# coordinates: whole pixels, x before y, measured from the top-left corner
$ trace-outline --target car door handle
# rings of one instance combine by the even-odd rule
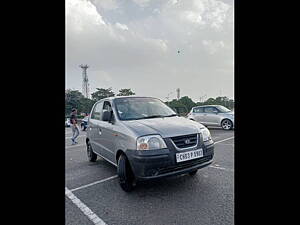
[[[98,133],[99,131],[99,135],[103,134],[102,133],[102,129],[101,131],[100,127]]]

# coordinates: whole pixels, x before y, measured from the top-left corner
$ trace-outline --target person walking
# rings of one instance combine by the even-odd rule
[[[71,141],[72,139],[72,145],[79,143],[77,142],[76,141],[77,136],[78,138],[79,133],[79,129],[77,125],[77,109],[73,108],[72,111],[71,115],[70,120],[72,131],[72,136]]]

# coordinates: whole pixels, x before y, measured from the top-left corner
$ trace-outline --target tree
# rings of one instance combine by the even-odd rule
[[[79,113],[80,113],[81,108],[81,104],[80,102],[84,97],[81,92],[80,92],[77,90],[73,90],[68,89],[65,93],[65,113],[70,115],[72,108],[77,108]]]
[[[187,107],[183,104],[182,103],[175,99],[171,100],[173,101],[167,102],[166,103],[167,105],[174,110],[174,111],[180,115],[185,115],[188,111]]]
[[[115,96],[114,91],[113,93],[112,88],[105,89],[103,88],[96,88],[97,90],[96,92],[92,93],[92,100],[97,101],[98,101],[104,98],[111,97]]]
[[[91,110],[95,102],[96,101],[87,98],[83,98],[79,100],[80,104],[80,112],[86,113],[90,113]]]
[[[184,105],[185,105],[188,111],[190,111],[192,107],[196,106],[196,105],[195,101],[194,103],[192,99],[187,96],[185,96],[181,98],[180,97],[179,102]]]
[[[126,96],[135,95],[135,94],[130,88],[128,89],[121,89],[119,90],[119,94],[116,95],[118,96]]]

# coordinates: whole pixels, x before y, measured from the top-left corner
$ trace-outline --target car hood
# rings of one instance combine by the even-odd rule
[[[139,120],[129,121],[123,121],[124,124],[130,129],[138,136],[140,136],[152,134],[160,134],[163,138],[177,136],[192,134],[196,133],[200,133],[200,129],[205,127],[201,124],[182,117],[172,117],[156,118]]]

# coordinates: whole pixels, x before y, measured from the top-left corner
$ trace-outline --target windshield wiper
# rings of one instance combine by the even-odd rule
[[[164,116],[165,117],[170,117],[177,116],[177,114],[170,114],[172,115]]]
[[[140,118],[140,119],[144,119],[157,118],[161,118],[165,116],[159,115],[150,115],[152,116],[148,116]]]

